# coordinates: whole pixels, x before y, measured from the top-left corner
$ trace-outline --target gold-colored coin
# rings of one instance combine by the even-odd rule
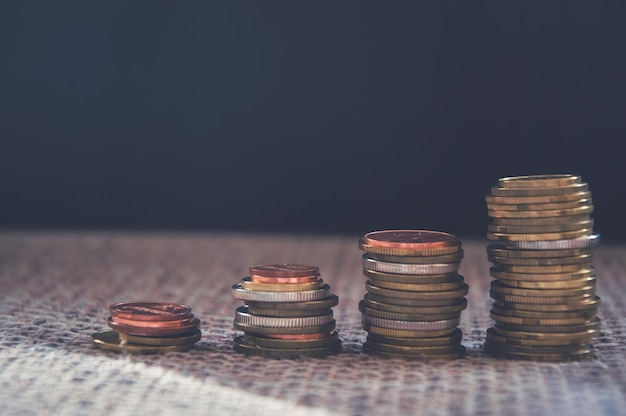
[[[368,254],[368,257],[378,261],[406,264],[438,264],[457,263],[463,258],[464,252],[461,248],[460,250],[452,254],[437,256],[396,256],[380,254]]]
[[[504,359],[514,359],[528,361],[544,362],[555,363],[573,361],[581,361],[593,359],[593,351],[591,348],[585,349],[581,349],[577,354],[543,354],[521,353],[515,353],[486,349],[484,350],[495,358]]]
[[[269,317],[286,318],[307,317],[327,315],[333,312],[330,308],[325,309],[311,310],[299,309],[288,309],[290,310],[267,308],[262,308],[250,307],[248,304],[248,309],[249,313],[256,316]]]
[[[486,237],[490,240],[509,241],[540,241],[563,240],[577,238],[594,234],[592,229],[583,229],[579,230],[556,233],[547,233],[525,234],[509,234],[488,232]]]
[[[582,221],[566,223],[537,225],[531,226],[520,226],[506,225],[488,224],[488,232],[504,234],[539,234],[568,232],[584,229],[589,229],[593,228],[594,221],[591,219]]]
[[[460,318],[460,312],[452,313],[421,314],[405,313],[400,313],[383,311],[367,307],[362,299],[359,304],[359,311],[367,315],[377,318],[392,320],[409,321],[413,321],[430,322],[435,321],[456,319]]]
[[[558,346],[543,347],[533,346],[532,347],[515,345],[497,342],[493,339],[488,339],[485,347],[495,351],[517,353],[538,354],[542,355],[546,354],[550,355],[555,354],[575,354],[579,353],[581,349],[588,349],[590,345],[586,344],[582,345]]]
[[[456,298],[444,299],[415,299],[399,298],[387,296],[383,296],[371,293],[366,294],[371,300],[390,305],[417,307],[443,307],[456,305],[461,301],[462,295]]]
[[[459,344],[453,344],[441,346],[429,346],[425,347],[403,346],[374,341],[370,339],[365,342],[364,349],[375,350],[381,352],[396,354],[404,354],[413,355],[417,354],[434,355],[447,354],[455,352],[459,350]]]
[[[491,188],[491,196],[516,197],[532,197],[552,195],[561,195],[588,191],[588,185],[585,183],[578,183],[564,186],[526,188],[494,187]]]
[[[241,279],[241,285],[244,289],[248,290],[266,292],[296,292],[303,291],[320,289],[324,283],[322,278],[315,281],[306,283],[264,283],[252,282],[249,277]]]
[[[416,306],[402,306],[380,302],[372,299],[370,294],[366,294],[363,300],[364,304],[369,308],[387,312],[403,314],[431,315],[438,314],[448,314],[459,313],[467,308],[467,298],[462,298],[453,301],[453,303],[448,306],[436,306],[432,307]]]
[[[405,283],[389,282],[384,280],[380,281],[370,279],[371,284],[377,287],[394,290],[414,292],[434,292],[458,290],[463,288],[464,280],[463,275],[457,275],[457,279],[451,282],[431,283]]]
[[[364,351],[369,354],[389,359],[415,360],[424,361],[440,361],[446,360],[446,361],[463,358],[465,355],[465,349],[462,345],[458,350],[452,353],[444,354],[397,354],[380,351],[369,348],[364,348]]]
[[[578,273],[583,270],[587,270],[591,268],[591,261],[574,264],[551,265],[545,266],[516,265],[500,264],[494,265],[494,269],[497,271],[522,274],[549,274]]]
[[[554,258],[573,257],[585,255],[591,255],[593,252],[593,248],[586,248],[554,250],[534,250],[510,249],[497,243],[487,245],[487,252],[489,256],[512,258],[526,258],[530,259],[534,258],[538,259],[549,258]]]
[[[594,205],[585,205],[574,208],[540,211],[536,210],[530,211],[512,211],[492,210],[488,210],[488,216],[492,218],[534,218],[575,216],[579,215],[590,214],[594,211]]]
[[[248,334],[243,335],[243,340],[249,344],[265,348],[287,349],[312,348],[320,348],[330,346],[334,344],[338,341],[338,333],[334,331],[327,336],[322,338],[306,339],[284,339],[270,338]]]
[[[117,331],[106,329],[97,332],[92,335],[92,340],[95,346],[101,349],[119,352],[134,353],[141,354],[162,353],[186,351],[193,348],[194,343],[179,345],[168,345],[164,346],[154,345],[145,345],[126,343],[122,343]]]
[[[586,286],[581,288],[569,289],[530,289],[510,287],[504,285],[498,280],[492,280],[490,286],[491,292],[498,294],[505,295],[534,297],[559,298],[579,297],[589,295],[595,295],[595,286]]]
[[[583,215],[561,216],[548,217],[526,218],[491,218],[490,223],[499,226],[517,226],[521,227],[530,226],[550,226],[568,224],[590,221],[592,217],[588,214]]]
[[[497,335],[511,339],[535,342],[546,342],[555,343],[555,345],[580,345],[589,342],[591,339],[599,334],[599,329],[589,329],[578,332],[534,332],[513,330],[509,330],[502,328],[494,327],[489,329]]]
[[[527,311],[525,310],[504,308],[493,303],[492,308],[493,312],[499,315],[521,318],[538,319],[542,319],[546,318],[555,319],[583,318],[588,321],[595,318],[598,307],[580,311],[559,311],[547,313],[540,311]]]
[[[544,326],[548,327],[551,326],[580,325],[585,324],[590,322],[590,320],[584,317],[556,318],[536,318],[520,317],[505,315],[501,315],[491,311],[490,317],[495,321],[499,323],[527,326]]]
[[[584,301],[569,303],[539,304],[512,302],[505,301],[496,299],[493,304],[503,308],[509,309],[549,313],[560,312],[586,311],[590,310],[597,309],[601,302],[601,299],[597,296],[591,296],[589,297],[585,297]]]
[[[238,336],[233,343],[233,347],[235,351],[249,356],[252,355],[261,356],[266,358],[283,359],[293,359],[303,357],[326,357],[324,356],[339,354],[342,349],[342,342],[339,340],[329,346],[309,348],[272,348],[264,347],[248,343],[243,336]]]
[[[584,269],[580,269],[579,271],[559,273],[544,273],[538,274],[528,273],[510,272],[501,270],[495,267],[491,267],[489,270],[489,274],[494,278],[503,280],[532,281],[560,281],[581,279],[587,277],[595,276],[595,269],[591,267]]]
[[[366,284],[366,290],[371,294],[388,297],[400,298],[404,299],[425,300],[453,299],[463,297],[468,293],[469,287],[467,284],[463,283],[460,289],[432,292],[411,292],[400,290],[385,289],[374,285],[368,281]]]
[[[332,294],[327,297],[318,300],[290,302],[277,302],[255,301],[246,301],[246,305],[251,309],[271,309],[284,311],[286,313],[290,313],[293,311],[303,311],[307,312],[323,310],[334,307],[338,304],[338,299],[337,295]],[[313,313],[308,314],[313,316]]]
[[[363,270],[363,275],[373,281],[381,281],[401,283],[420,284],[453,282],[459,277],[457,272],[443,274],[425,275],[411,275],[388,273],[364,269]]]
[[[569,174],[553,174],[549,175],[530,175],[506,177],[500,178],[498,181],[498,186],[505,188],[521,188],[552,187],[569,186],[582,183],[582,179],[580,176]]]
[[[567,338],[559,337],[551,339],[530,339],[510,337],[506,337],[498,334],[495,328],[488,328],[486,335],[487,341],[494,341],[495,343],[513,345],[524,347],[549,347],[572,346],[580,346],[587,345],[594,335],[588,334],[579,338]]]
[[[510,331],[527,332],[562,333],[575,333],[584,332],[590,330],[600,330],[601,320],[597,317],[589,323],[583,324],[553,326],[537,325],[530,325],[512,324],[496,321],[495,327],[499,330],[501,329]]]
[[[587,205],[592,205],[593,202],[591,198],[588,198],[571,201],[552,203],[530,204],[497,204],[487,203],[487,209],[493,211],[537,211],[558,210],[575,208]]]
[[[442,337],[424,338],[403,338],[383,336],[372,333],[368,333],[366,342],[383,343],[400,346],[419,347],[426,347],[454,345],[459,345],[462,339],[462,332],[458,327],[450,334]]]
[[[491,290],[489,293],[492,299],[504,302],[525,304],[544,305],[559,305],[572,303],[573,304],[590,302],[594,296],[593,294],[589,294],[581,296],[553,297],[536,297],[526,296],[508,295],[495,292]]]
[[[582,279],[561,281],[551,281],[545,282],[539,281],[529,282],[525,281],[509,280],[500,279],[499,281],[505,286],[509,287],[525,289],[554,290],[559,290],[578,289],[591,286],[595,288],[596,282],[596,277],[587,277]]]
[[[485,197],[486,203],[491,204],[529,204],[552,203],[558,203],[591,198],[591,192],[587,191],[577,192],[559,195],[531,196],[510,196],[512,197],[504,196],[495,196],[489,195]]]
[[[369,245],[361,238],[359,241],[359,248],[367,253],[388,255],[395,256],[441,256],[455,253],[461,250],[461,244],[443,247],[419,249],[402,248],[394,247],[382,247]]]
[[[372,334],[398,338],[430,338],[447,336],[453,333],[456,328],[443,329],[439,330],[404,330],[392,329],[375,326],[365,322],[361,322],[362,329]]]
[[[131,335],[129,334],[117,333],[121,344],[136,344],[150,346],[174,346],[181,345],[183,346],[195,343],[201,339],[201,332],[199,329],[190,335],[179,337],[151,337]]]
[[[592,258],[592,253],[591,253],[574,256],[564,257],[538,258],[516,258],[488,255],[488,261],[502,265],[533,266],[555,266],[571,264],[586,264],[591,262]]]

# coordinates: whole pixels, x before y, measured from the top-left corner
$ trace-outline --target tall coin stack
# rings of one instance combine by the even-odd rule
[[[132,353],[160,353],[189,350],[201,337],[200,320],[193,315],[189,306],[178,304],[159,302],[122,302],[111,305],[109,309],[111,316],[106,320],[111,329],[96,332],[92,337],[94,344],[98,347],[104,349]]]
[[[359,248],[366,252],[362,257],[363,273],[369,279],[366,283],[367,293],[358,305],[362,315],[362,328],[368,333],[364,348],[364,352],[389,358],[418,359],[454,359],[462,357],[466,351],[461,344],[462,333],[459,327],[461,313],[467,306],[468,285],[464,283],[464,279],[458,272],[463,254],[460,241],[453,235],[441,232],[418,230],[388,230],[368,233],[359,240]]]
[[[236,309],[234,323],[235,328],[244,332],[243,336],[236,337],[234,341],[234,350],[247,355],[256,355],[272,358],[321,357],[341,352],[342,345],[335,328],[336,324],[331,307],[338,305],[338,297],[330,292],[330,286],[321,280],[318,266],[292,264],[280,264],[276,265],[262,265],[250,267],[250,275],[231,287],[234,297],[243,300],[246,304]]]
[[[562,175],[538,175],[501,178],[486,198],[489,220],[487,239],[497,241],[487,247],[488,258],[493,264],[489,272],[492,277],[490,296],[495,300],[490,314],[496,325],[488,329],[485,350],[496,357],[551,361],[586,358],[592,356],[591,339],[599,332],[600,322],[596,315],[601,300],[596,294],[596,278],[592,263],[592,250],[600,238],[592,232],[593,222],[591,216],[593,205],[589,189],[579,176],[566,174]]]

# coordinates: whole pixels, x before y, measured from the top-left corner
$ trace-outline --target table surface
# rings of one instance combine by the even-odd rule
[[[344,415],[439,414],[443,415],[626,414],[626,333],[625,329],[626,245],[602,244],[593,252],[603,330],[593,342],[597,358],[586,362],[542,363],[495,359],[481,352],[486,329],[492,326],[486,239],[462,239],[465,255],[460,269],[470,287],[467,310],[463,312],[461,326],[467,358],[448,362],[419,362],[381,359],[361,352],[366,333],[361,329],[358,303],[365,293],[357,236],[257,235],[226,233],[108,232],[64,232],[4,231],[0,235],[0,415],[58,414],[69,415],[102,414],[237,414]],[[302,263],[319,265],[322,277],[341,300],[334,310],[343,349],[342,354],[322,359],[277,360],[243,356],[232,351],[232,339],[241,333],[231,326],[235,309],[242,304],[231,296],[231,286],[245,276],[249,266],[270,263]],[[203,338],[192,351],[159,355],[130,355],[99,350],[91,344],[91,334],[105,327],[110,303],[130,300],[159,300],[188,304],[202,321]]]

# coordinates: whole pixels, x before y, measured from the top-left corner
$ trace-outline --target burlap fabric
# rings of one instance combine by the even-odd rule
[[[0,237],[0,415],[54,414],[59,415],[229,414],[342,415],[447,414],[496,415],[559,414],[563,415],[626,414],[626,337],[625,333],[626,245],[598,246],[594,260],[598,278],[598,293],[604,301],[599,313],[603,321],[602,335],[594,340],[597,358],[589,362],[552,364],[497,360],[484,354],[481,349],[490,320],[489,280],[485,241],[462,239],[466,254],[460,269],[470,286],[469,304],[461,322],[468,358],[450,362],[427,363],[386,360],[365,355],[361,349],[366,333],[360,329],[360,315],[356,306],[365,293],[357,238],[190,233],[115,233],[3,232]],[[239,333],[231,327],[235,309],[241,302],[233,299],[229,288],[246,274],[250,264],[296,262],[319,265],[323,277],[341,301],[334,309],[344,347],[341,355],[323,359],[281,360],[247,358],[232,351],[231,341]],[[113,302],[143,299],[188,303],[202,322],[203,338],[191,352],[141,356],[102,351],[91,346],[91,333],[106,327],[107,308]]]

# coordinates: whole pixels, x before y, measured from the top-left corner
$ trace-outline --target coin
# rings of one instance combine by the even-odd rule
[[[492,289],[489,293],[492,299],[509,303],[511,303],[541,305],[561,305],[570,303],[573,304],[581,304],[590,302],[594,295],[590,294],[579,296],[549,297],[534,297],[526,296],[506,295],[499,293],[495,293]]]
[[[308,277],[320,275],[319,268],[316,266],[298,264],[269,264],[267,265],[259,265],[250,267],[249,272],[251,276],[266,277],[288,278],[297,277]]]
[[[494,343],[514,345],[525,347],[549,347],[572,346],[578,346],[587,345],[592,338],[592,334],[588,334],[583,338],[573,338],[571,339],[567,338],[543,339],[528,339],[502,336],[497,333],[495,328],[488,328],[486,335],[487,341],[496,341]]]
[[[362,265],[364,269],[382,272],[409,275],[421,275],[444,274],[457,272],[461,263],[427,264],[414,264],[392,263],[378,261],[367,257],[365,254],[362,259]]]
[[[582,179],[580,176],[569,174],[555,174],[551,175],[530,175],[506,177],[500,178],[498,181],[498,186],[506,188],[524,188],[547,187],[569,186],[582,183]]]
[[[414,354],[436,355],[453,353],[458,351],[460,346],[459,344],[455,344],[440,346],[428,346],[424,347],[406,346],[402,346],[380,342],[376,342],[370,339],[365,342],[364,349],[366,349],[395,354],[399,354],[416,355]]]
[[[465,349],[463,346],[459,346],[458,350],[454,352],[450,353],[440,354],[397,354],[380,351],[370,348],[369,349],[366,344],[364,351],[369,354],[391,359],[414,360],[432,361],[443,360],[452,360],[462,358],[465,356]]]
[[[553,313],[554,312],[581,311],[586,311],[599,307],[601,300],[597,295],[592,297],[586,297],[584,301],[569,303],[543,304],[528,304],[495,300],[493,304],[503,308],[524,310],[529,311]]]
[[[453,328],[438,330],[403,330],[381,327],[362,321],[362,329],[370,333],[385,336],[399,338],[430,338],[447,336],[453,333],[458,328]]]
[[[452,254],[433,256],[396,256],[381,254],[374,254],[370,253],[365,256],[378,261],[393,263],[418,264],[434,264],[455,263],[461,261],[464,255],[464,251],[460,248],[459,251]]]
[[[552,326],[511,324],[499,321],[495,323],[495,328],[511,331],[527,332],[562,333],[573,333],[582,332],[590,330],[600,330],[601,321],[597,317],[589,323],[572,325],[556,325]]]
[[[599,235],[596,234],[586,236],[572,239],[545,241],[510,241],[507,243],[509,248],[518,249],[540,250],[543,249],[562,249],[579,248],[594,247],[599,242]]]
[[[121,302],[110,305],[109,310],[111,315],[117,322],[121,319],[125,320],[140,321],[180,321],[192,316],[190,307],[186,305],[162,302],[144,302]]]
[[[252,334],[267,336],[274,335],[289,335],[314,334],[327,333],[335,329],[336,324],[335,320],[325,324],[312,326],[300,327],[270,327],[246,324],[247,323],[238,322],[234,320],[233,324],[236,329]]]
[[[565,343],[568,342],[572,344],[584,344],[600,332],[598,328],[585,330],[578,332],[558,332],[554,331],[548,332],[535,332],[527,331],[509,330],[502,328],[495,327],[491,329],[497,334],[504,337],[530,341],[553,342],[557,343],[561,342]]]
[[[414,314],[418,315],[421,314],[426,315],[459,313],[467,308],[467,299],[463,297],[453,301],[449,306],[435,306],[431,307],[417,306],[403,306],[385,303],[372,299],[371,294],[366,294],[363,299],[364,305],[369,308],[387,312],[402,314]]]
[[[455,345],[459,345],[462,339],[462,331],[457,328],[450,334],[442,337],[422,338],[403,338],[383,336],[373,333],[368,333],[366,342],[383,343],[401,346],[424,347],[440,346]]]
[[[460,317],[446,320],[432,321],[407,321],[387,319],[380,318],[365,314],[362,314],[362,322],[382,328],[393,329],[407,331],[435,331],[456,328],[460,323]]]
[[[315,281],[303,283],[260,283],[251,281],[250,278],[243,278],[240,283],[243,289],[247,290],[267,292],[299,292],[320,289],[324,283],[322,279],[316,279]]]
[[[498,226],[515,226],[519,227],[534,226],[560,226],[587,221],[591,220],[590,214],[585,214],[581,215],[559,216],[547,217],[525,218],[515,218],[493,217],[489,218],[491,223]]]
[[[594,252],[592,248],[567,249],[557,250],[534,250],[510,249],[498,243],[487,245],[487,252],[489,256],[497,257],[512,258],[545,259],[543,258],[563,258],[580,256],[585,255],[590,255]]]
[[[315,282],[321,279],[319,273],[318,275],[299,277],[270,277],[254,275],[250,275],[250,281],[255,283],[276,284],[299,284]]]
[[[558,224],[532,225],[521,226],[519,225],[506,225],[488,224],[488,232],[505,234],[533,234],[556,233],[585,229],[592,229],[594,222],[592,219],[582,221]]]
[[[537,211],[558,210],[576,208],[582,205],[591,205],[592,203],[591,197],[584,199],[579,199],[571,201],[548,203],[526,204],[499,204],[487,203],[487,209],[491,211]]]
[[[249,313],[255,315],[269,317],[290,318],[319,316],[328,314],[332,312],[332,309],[328,308],[324,309],[313,309],[309,310],[305,309],[288,309],[258,308],[247,305]]]
[[[588,186],[585,182],[561,186],[545,187],[512,188],[508,187],[491,187],[491,196],[518,197],[540,196],[555,195],[560,195],[588,191]]]
[[[378,231],[367,233],[363,238],[364,243],[372,246],[393,248],[416,249],[433,249],[460,246],[460,241],[455,237],[448,233],[425,230],[387,230],[383,231]]]
[[[433,283],[400,283],[384,281],[370,280],[371,283],[380,288],[405,291],[414,292],[414,291],[421,292],[430,292],[447,291],[461,289],[463,288],[464,278],[462,275],[457,275],[457,279],[451,282]]]
[[[535,281],[527,282],[529,281],[507,280],[502,279],[498,280],[505,286],[528,289],[538,289],[542,290],[547,289],[551,290],[570,289],[577,289],[589,286],[595,287],[596,281],[596,277],[586,277],[584,278],[575,280],[555,281]]]
[[[488,204],[528,204],[551,203],[557,203],[591,198],[591,192],[587,191],[583,191],[581,192],[576,192],[557,195],[531,196],[497,196],[489,195],[484,198]]]
[[[323,357],[340,353],[342,348],[341,340],[338,340],[329,346],[308,348],[272,348],[264,347],[248,343],[243,336],[235,337],[233,344],[234,351],[248,355],[255,355],[267,358],[284,359],[292,359],[304,357]]]
[[[246,303],[250,309],[268,309],[281,310],[291,314],[291,311],[307,311],[305,312],[317,311],[334,307],[338,304],[338,299],[337,295],[331,294],[324,298],[316,300],[296,302],[276,302],[254,301],[246,301]],[[311,313],[313,316],[315,313]]]
[[[430,300],[453,299],[459,298],[465,296],[468,292],[469,286],[464,283],[460,289],[442,291],[432,292],[411,292],[400,290],[385,289],[374,285],[368,281],[366,284],[366,289],[370,294],[388,297],[389,298],[395,298],[419,300],[430,301]]]
[[[363,275],[373,281],[383,281],[401,283],[411,283],[415,284],[428,283],[439,283],[452,282],[458,279],[458,273],[456,272],[443,274],[425,275],[410,275],[386,273],[363,269]]]
[[[460,318],[460,312],[443,314],[442,313],[432,314],[416,314],[394,313],[366,307],[363,300],[359,304],[359,309],[362,313],[372,317],[392,320],[411,321],[435,321],[455,319]]]
[[[524,273],[508,272],[499,270],[492,266],[489,270],[490,277],[491,276],[498,279],[506,280],[529,281],[545,281],[543,282],[554,281],[576,280],[588,277],[595,276],[595,271],[592,267],[573,272],[559,273],[550,273],[540,274]]]
[[[162,321],[152,320],[140,320],[128,319],[122,318],[118,316],[114,317],[111,317],[115,324],[122,325],[146,328],[173,328],[188,327],[194,323],[195,318],[192,313],[190,316],[183,319],[177,320],[166,320]]]
[[[486,237],[490,240],[509,241],[546,241],[570,239],[591,235],[594,232],[590,229],[581,229],[579,230],[555,233],[515,234],[509,233],[511,234],[488,232]]]
[[[565,298],[586,296],[591,295],[595,295],[595,286],[586,286],[581,288],[567,289],[530,289],[510,287],[504,285],[498,280],[492,280],[490,285],[491,291],[496,294],[517,296],[521,297],[525,296],[534,298],[538,297],[541,298],[545,297],[550,298]],[[566,304],[570,302],[562,302]]]
[[[248,290],[242,287],[241,283],[237,283],[231,287],[234,298],[246,301],[286,302],[302,302],[322,299],[328,297],[330,294],[330,286],[326,283],[319,289],[294,292],[275,292]]]
[[[192,334],[197,330],[200,324],[200,320],[195,317],[189,325],[176,327],[148,327],[124,325],[119,324],[113,321],[112,317],[108,317],[107,323],[109,327],[118,332],[132,335],[157,337],[176,336],[183,336]]]
[[[521,274],[539,274],[574,273],[579,272],[582,270],[587,270],[591,268],[591,261],[574,264],[565,264],[557,265],[539,266],[498,264],[494,265],[494,270],[499,271]]]
[[[590,253],[573,256],[542,258],[517,258],[488,255],[488,261],[495,263],[506,265],[537,266],[546,266],[572,264],[582,264],[589,263],[592,258],[592,254]]]
[[[196,330],[193,334],[180,337],[157,337],[137,336],[128,334],[118,333],[120,343],[137,344],[148,346],[176,346],[178,345],[183,346],[195,343],[201,339],[201,330]]]
[[[101,349],[121,352],[147,354],[150,353],[162,353],[184,351],[191,349],[194,344],[192,343],[180,345],[169,345],[165,346],[149,345],[143,345],[127,343],[121,343],[118,332],[109,329],[96,332],[92,336],[92,340],[95,346]]]
[[[587,320],[594,318],[597,311],[597,307],[579,311],[561,311],[551,312],[548,314],[542,311],[530,311],[508,308],[504,308],[498,305],[494,304],[492,306],[492,311],[500,315],[522,318],[544,319],[545,318],[555,319],[564,318],[583,318]]]
[[[285,349],[314,348],[326,347],[336,343],[338,340],[338,333],[333,331],[332,333],[324,337],[311,339],[282,339],[270,338],[248,334],[243,335],[243,340],[249,344],[267,348]]]
[[[325,325],[333,321],[333,315],[332,310],[328,314],[317,316],[295,317],[288,318],[268,316],[261,316],[250,314],[247,306],[241,306],[236,309],[235,318],[235,322],[242,324],[259,327],[284,328],[295,328],[317,326]]]
[[[446,299],[420,299],[402,298],[379,295],[372,293],[367,294],[370,300],[390,305],[414,307],[442,307],[458,305],[462,298],[462,296]]]
[[[492,310],[490,317],[495,321],[499,323],[527,326],[547,326],[545,327],[553,326],[576,325],[583,325],[591,321],[587,318],[582,316],[578,317],[560,318],[549,317],[537,318],[520,317],[507,315],[500,315]]]
[[[493,351],[512,353],[545,355],[551,355],[555,354],[560,355],[579,354],[581,350],[590,348],[588,344],[584,345],[556,346],[541,347],[535,346],[529,347],[509,344],[503,343],[499,343],[493,339],[489,339],[485,347]]]

